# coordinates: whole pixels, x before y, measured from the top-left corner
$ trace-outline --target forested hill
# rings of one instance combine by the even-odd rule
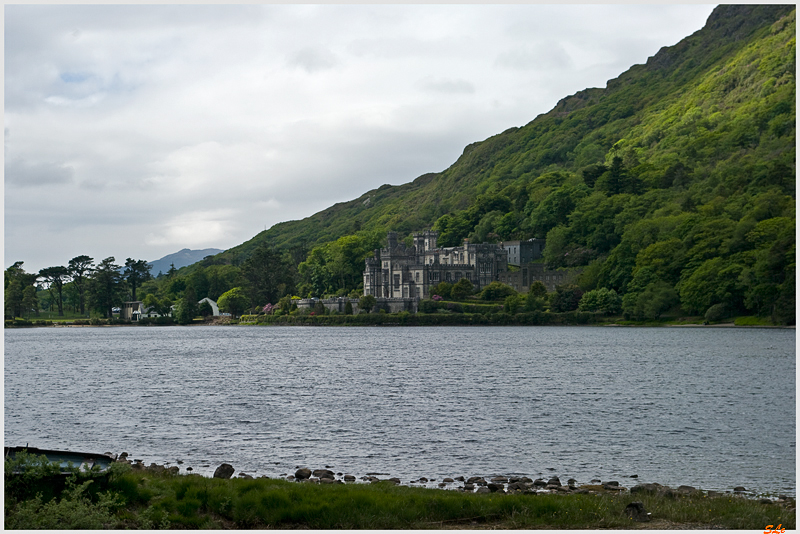
[[[583,287],[589,289],[604,287],[635,297],[672,290],[687,313],[701,313],[714,304],[762,312],[786,305],[791,292],[793,318],[795,227],[795,9],[793,5],[732,5],[716,7],[704,28],[608,82],[605,89],[588,89],[563,99],[550,111],[527,124],[466,147],[461,157],[444,172],[424,175],[405,185],[381,187],[302,220],[281,223],[215,258],[215,262],[239,264],[261,244],[295,252],[296,260],[307,257],[306,265],[325,264],[325,254],[312,248],[351,235],[360,239],[366,252],[388,230],[398,231],[401,237],[432,226],[440,231],[440,244],[452,247],[465,239],[490,241],[547,237],[546,260],[554,267],[584,266]],[[348,279],[343,275],[326,285],[297,279],[297,287],[316,293],[340,290]]]
[[[695,171],[692,182],[726,174],[726,169],[739,169],[740,164],[760,160],[761,165],[782,163],[794,169],[794,119],[795,23],[792,5],[734,5],[716,7],[704,28],[674,46],[664,48],[645,64],[633,67],[602,89],[588,89],[560,101],[549,113],[540,116],[522,128],[514,128],[465,148],[463,155],[443,173],[427,174],[401,186],[384,185],[351,201],[337,204],[305,219],[280,223],[223,254],[228,259],[247,257],[258,244],[267,243],[282,248],[304,245],[308,247],[353,233],[355,220],[362,229],[396,230],[402,234],[431,226],[444,214],[469,207],[480,193],[501,190],[512,183],[525,187],[543,173],[555,171],[578,173],[588,165],[608,162],[611,149],[617,145],[628,167],[635,167],[639,177],[649,183],[662,176],[679,161]],[[782,144],[778,154],[765,145]],[[703,147],[688,148],[702,137]],[[723,168],[711,173],[719,163]]]

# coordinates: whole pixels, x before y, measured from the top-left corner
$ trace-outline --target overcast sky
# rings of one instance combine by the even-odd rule
[[[66,263],[84,253],[98,260],[108,257],[154,260],[184,248],[231,248],[280,221],[300,219],[386,183],[398,185],[450,166],[468,144],[526,123],[551,109],[559,99],[588,87],[605,87],[606,81],[703,27],[713,5],[283,5],[201,6],[5,5],[5,9],[5,156],[4,267],[21,260],[28,272]]]

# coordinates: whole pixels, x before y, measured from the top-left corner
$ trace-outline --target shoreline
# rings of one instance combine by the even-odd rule
[[[691,324],[639,325],[603,324],[552,324],[530,325],[504,324],[471,324],[411,325],[379,323],[350,325],[346,324],[267,324],[247,323],[245,324],[206,324],[184,325],[173,324],[169,325],[140,325],[132,324],[110,325],[81,325],[65,324],[4,326],[8,329],[53,328],[106,328],[129,327],[190,327],[203,326],[226,327],[319,327],[323,328],[328,327],[332,328],[347,327],[405,327],[409,328],[422,327],[439,327],[443,328],[452,327],[595,327],[602,328],[606,327],[613,328],[713,328],[736,329],[770,329],[795,330],[797,325],[743,325],[725,324],[713,325]]]
[[[213,477],[178,473],[179,467],[130,465],[126,462],[113,462],[106,473],[76,473],[79,486],[61,477],[65,485],[55,485],[45,478],[34,479],[34,485],[12,485],[7,491],[5,526],[10,529],[225,529],[377,529],[381,530],[436,529],[545,529],[549,530],[622,529],[765,529],[775,534],[796,528],[796,499],[785,495],[769,498],[750,495],[741,487],[731,492],[702,491],[688,486],[668,487],[653,483],[624,488],[613,481],[578,486],[572,479],[565,486],[558,478],[530,480],[526,477],[478,477],[446,479],[464,486],[443,491],[403,484],[385,474],[340,477],[329,469],[299,468],[289,479],[241,474],[234,477],[235,469],[227,463],[220,464]],[[98,498],[81,492],[91,482],[107,493]],[[47,501],[60,495],[61,503],[42,502],[42,492],[47,492]],[[59,509],[66,503],[66,514]]]
[[[610,480],[593,479],[581,482],[572,477],[563,482],[557,475],[538,476],[534,478],[521,474],[502,475],[455,475],[431,478],[424,476],[406,480],[384,471],[371,471],[364,474],[355,474],[350,472],[334,471],[334,466],[315,467],[299,466],[276,476],[258,475],[237,469],[230,464],[223,463],[216,467],[211,475],[195,473],[191,466],[173,465],[169,461],[162,464],[152,462],[147,466],[141,459],[129,460],[127,453],[122,453],[114,462],[129,464],[133,470],[159,474],[170,473],[176,476],[190,476],[206,478],[283,480],[296,483],[329,484],[366,484],[388,483],[398,486],[479,494],[483,493],[540,495],[549,494],[593,494],[631,495],[646,493],[670,497],[678,495],[703,495],[709,497],[734,496],[751,499],[768,499],[774,502],[795,501],[797,491],[758,491],[739,486],[723,489],[708,490],[693,486],[680,484],[675,487],[654,482],[642,482],[636,474]]]
[[[712,324],[693,323],[675,324],[622,324],[613,322],[581,321],[567,321],[557,318],[544,321],[533,320],[529,321],[517,320],[512,316],[489,320],[460,315],[450,315],[424,314],[422,319],[417,319],[414,314],[403,317],[377,314],[369,314],[373,316],[362,319],[353,319],[360,316],[283,316],[262,322],[248,322],[212,320],[185,325],[181,325],[173,323],[165,324],[114,323],[110,324],[74,324],[69,320],[62,321],[42,320],[6,322],[4,327],[8,329],[21,328],[64,328],[153,327],[176,326],[188,327],[197,326],[304,326],[327,327],[375,326],[390,327],[396,326],[405,327],[430,326],[440,327],[457,326],[479,326],[483,327],[504,326],[560,326],[564,327],[577,326],[588,327],[639,328],[716,328],[729,329],[733,328],[752,329],[796,329],[796,325],[737,325],[731,322]]]

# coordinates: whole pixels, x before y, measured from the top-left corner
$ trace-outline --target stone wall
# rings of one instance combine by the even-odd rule
[[[298,309],[313,310],[317,300],[320,300],[327,310],[339,313],[344,314],[347,301],[351,303],[354,314],[358,314],[360,310],[358,303],[359,299],[341,297],[337,298],[323,299],[302,299],[296,302]],[[377,298],[375,308],[371,311],[374,312],[383,309],[388,313],[396,313],[406,311],[412,313],[416,313],[418,308],[418,300],[415,298]]]
[[[523,265],[516,271],[509,271],[501,272],[498,277],[500,282],[510,286],[517,291],[523,293],[527,292],[531,284],[535,281],[541,281],[549,292],[555,291],[556,286],[572,283],[576,280],[582,269],[558,269],[556,270],[546,269],[544,263],[529,263]]]

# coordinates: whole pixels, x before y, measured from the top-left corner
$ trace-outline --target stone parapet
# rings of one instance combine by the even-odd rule
[[[294,301],[299,309],[312,310],[318,301],[321,301],[327,310],[344,314],[348,300],[353,308],[353,313],[357,315],[360,311],[359,304],[359,299],[341,297],[336,298],[322,299],[309,298]],[[388,313],[395,313],[406,311],[412,313],[416,313],[418,309],[418,299],[414,298],[376,298],[376,305],[373,312],[383,309]]]

